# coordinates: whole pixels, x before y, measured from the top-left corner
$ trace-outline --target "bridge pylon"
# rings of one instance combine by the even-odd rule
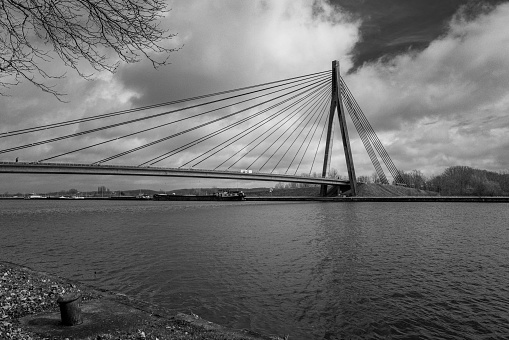
[[[332,62],[332,96],[328,124],[326,144],[322,174],[322,178],[326,177],[329,166],[330,157],[329,153],[330,149],[335,112],[337,112],[342,139],[346,162],[350,186],[349,196],[357,196],[357,185],[354,164],[350,144],[347,127],[344,108],[341,94],[340,73],[340,68],[339,61],[336,60]],[[327,185],[322,185],[320,193],[321,196],[327,196]]]

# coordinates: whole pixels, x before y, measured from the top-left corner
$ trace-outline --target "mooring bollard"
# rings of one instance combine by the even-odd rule
[[[59,305],[61,314],[61,318],[62,324],[68,326],[72,326],[77,325],[82,323],[82,318],[81,311],[79,307],[81,300],[81,295],[78,293],[72,293],[74,294],[69,294],[61,296],[56,300]]]

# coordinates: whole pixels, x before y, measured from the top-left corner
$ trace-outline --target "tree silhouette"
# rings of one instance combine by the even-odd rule
[[[87,62],[97,71],[107,70],[114,73],[120,62],[133,63],[147,58],[155,68],[167,64],[170,53],[180,49],[169,47],[168,40],[176,36],[160,26],[160,19],[169,13],[163,0],[0,0],[0,87],[8,88],[19,84],[24,78],[44,91],[59,97],[63,94],[58,92],[51,86],[44,83],[49,79],[63,78],[65,74],[51,74],[46,71],[49,62],[60,59],[84,78],[88,78],[91,74],[85,74],[80,64],[83,60]]]

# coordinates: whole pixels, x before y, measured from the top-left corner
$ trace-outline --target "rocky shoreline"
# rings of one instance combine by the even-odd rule
[[[279,340],[284,338],[276,336],[265,336],[246,330],[229,329],[202,319],[194,314],[187,314],[168,315],[163,309],[114,292],[101,291],[89,286],[11,263],[0,261],[0,339],[13,340],[55,340],[59,339],[112,340],[162,340],[169,339],[184,340],[207,339],[250,340]],[[85,320],[82,325],[72,326],[64,326],[59,323],[58,296],[77,292],[82,298],[82,307]]]

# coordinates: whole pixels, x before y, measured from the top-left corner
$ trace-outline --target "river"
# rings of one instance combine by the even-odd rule
[[[0,200],[0,260],[10,261],[155,303],[173,311],[192,312],[205,319],[236,328],[246,328],[265,334],[289,335],[289,339],[506,339],[509,334],[509,205],[477,203],[324,203],[222,202],[87,201]]]

